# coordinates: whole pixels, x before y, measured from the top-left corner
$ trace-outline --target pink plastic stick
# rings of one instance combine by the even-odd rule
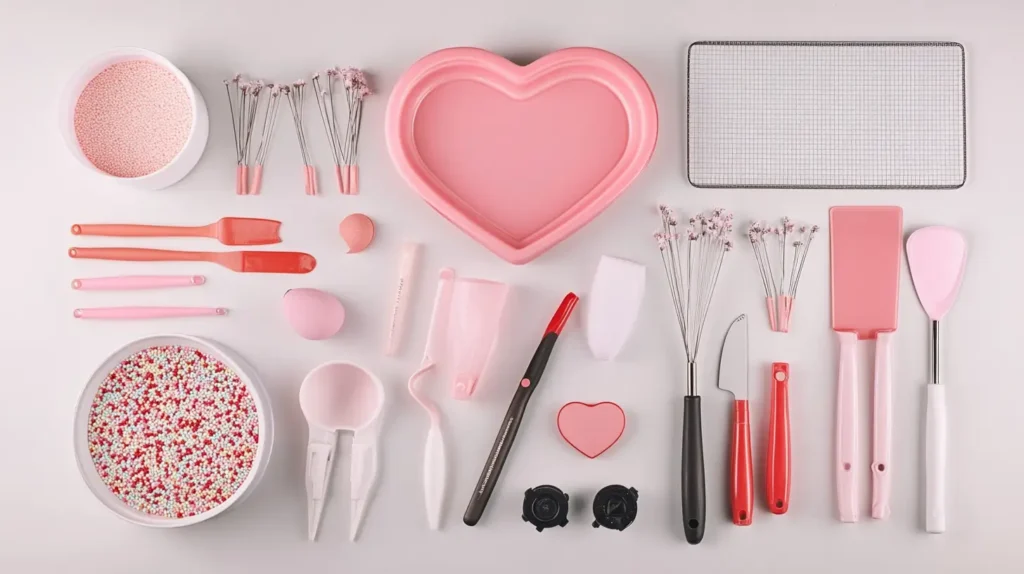
[[[108,308],[93,308],[75,309],[73,317],[81,319],[114,319],[118,320],[135,319],[146,319],[213,316],[222,316],[227,314],[227,309],[221,308],[186,307],[110,307]]]
[[[891,388],[893,353],[893,332],[883,332],[878,334],[875,355],[874,392],[874,420],[872,470],[873,486],[872,517],[878,519],[888,518],[890,514],[891,474],[890,462],[892,446],[892,427]]]
[[[778,331],[777,323],[775,297],[765,297],[766,305],[771,331]]]
[[[249,191],[250,195],[259,195],[262,181],[262,177],[263,165],[257,165],[254,169],[254,173],[251,185]]]
[[[241,194],[245,195],[249,193],[249,185],[248,181],[249,177],[249,170],[248,166],[243,165],[241,168],[242,175],[241,178]]]
[[[787,295],[779,297],[779,332],[788,333],[790,329],[791,317],[793,302],[793,298]]]
[[[236,195],[242,195],[245,193],[244,189],[244,174],[242,165],[238,165],[236,168],[236,188],[235,186]]]
[[[183,275],[181,276],[131,276],[109,277],[76,279],[72,281],[72,288],[78,290],[125,290],[148,289],[170,287],[182,287],[203,285],[206,277],[199,275]]]
[[[343,167],[339,165],[334,165],[334,172],[339,191],[342,195],[346,193],[345,186],[343,179]]]
[[[359,173],[358,166],[354,165],[348,166],[347,191],[349,195],[359,195]]]
[[[844,522],[857,522],[859,515],[859,501],[857,488],[858,464],[859,455],[857,414],[858,410],[857,386],[858,382],[857,355],[857,334],[853,332],[837,332],[840,350],[836,412],[836,460],[838,509],[840,520]]]
[[[309,176],[311,195],[318,195],[318,188],[317,184],[315,167],[313,165],[309,165],[307,168],[309,172]]]

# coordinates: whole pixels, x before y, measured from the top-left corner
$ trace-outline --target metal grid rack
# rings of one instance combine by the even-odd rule
[[[966,181],[966,126],[965,53],[962,45],[954,42],[697,42],[689,46],[687,73],[687,173],[692,186],[706,188],[867,189],[954,189]]]

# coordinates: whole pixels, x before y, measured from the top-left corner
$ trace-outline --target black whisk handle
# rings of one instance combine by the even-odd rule
[[[690,544],[699,544],[704,536],[706,512],[705,475],[703,453],[700,396],[685,396],[684,401],[683,434],[682,443],[681,494],[685,537]]]

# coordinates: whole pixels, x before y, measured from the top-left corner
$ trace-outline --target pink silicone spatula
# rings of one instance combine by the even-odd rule
[[[832,316],[833,330],[837,332],[840,348],[836,413],[837,419],[836,454],[837,490],[839,517],[844,522],[855,522],[859,518],[857,489],[855,479],[859,471],[858,460],[857,340],[877,339],[873,392],[874,398],[872,465],[872,517],[885,518],[890,514],[891,403],[892,336],[897,327],[902,238],[902,208],[887,206],[831,207],[830,214]]]
[[[962,281],[967,259],[967,246],[965,238],[958,230],[949,227],[933,226],[920,229],[911,234],[905,246],[913,283],[922,306],[931,320],[931,367],[930,382],[927,386],[925,449],[926,531],[934,533],[944,532],[946,527],[945,504],[946,445],[947,435],[945,387],[939,383],[939,324],[955,302]]]

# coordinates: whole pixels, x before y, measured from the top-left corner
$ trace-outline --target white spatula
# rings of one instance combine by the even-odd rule
[[[931,320],[931,352],[932,362],[930,382],[927,388],[926,435],[926,531],[934,533],[944,532],[946,527],[945,492],[947,425],[945,388],[940,384],[939,369],[939,323],[949,311],[955,301],[961,284],[967,257],[966,240],[958,230],[949,227],[933,226],[917,230],[907,239],[906,250],[912,278],[919,300]]]

